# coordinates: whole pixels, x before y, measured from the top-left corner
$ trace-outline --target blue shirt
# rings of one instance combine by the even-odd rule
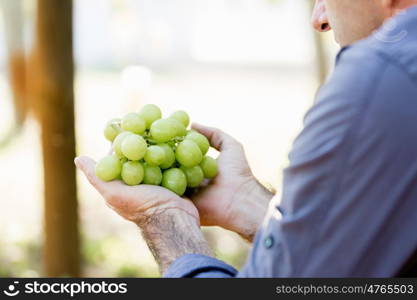
[[[417,248],[417,7],[413,7],[394,18],[368,38],[342,50],[339,54],[334,72],[319,92],[313,106],[304,117],[304,128],[295,141],[289,155],[290,165],[284,171],[282,201],[272,201],[264,224],[256,236],[250,256],[242,270],[238,272],[230,266],[216,259],[200,255],[185,255],[176,260],[166,272],[165,277],[389,277],[395,275],[407,259]]]

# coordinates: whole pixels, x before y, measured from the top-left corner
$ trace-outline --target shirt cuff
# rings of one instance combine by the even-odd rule
[[[166,278],[178,278],[213,277],[220,278],[233,277],[237,274],[237,270],[231,266],[221,261],[214,258],[202,255],[196,254],[187,254],[176,259],[170,266],[163,276]]]

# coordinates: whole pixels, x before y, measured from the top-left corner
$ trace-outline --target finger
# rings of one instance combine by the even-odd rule
[[[210,127],[195,123],[193,123],[192,128],[196,130],[208,138],[211,145],[212,146],[219,151],[222,151],[233,148],[240,147],[240,143],[232,137],[219,129],[212,127]]]
[[[104,186],[105,182],[101,181],[95,174],[95,166],[96,164],[94,160],[86,156],[81,156],[76,158],[75,159],[74,161],[77,168],[82,171],[90,183],[102,194],[104,190]]]

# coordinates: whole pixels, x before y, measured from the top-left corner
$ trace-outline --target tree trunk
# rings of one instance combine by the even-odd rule
[[[35,48],[30,60],[30,92],[33,97],[33,106],[40,123],[42,133],[41,140],[43,155],[44,177],[44,229],[45,236],[44,249],[44,260],[46,276],[80,276],[78,220],[75,167],[73,161],[75,154],[74,100],[73,83],[74,72],[73,57],[72,26],[72,0],[38,0]]]

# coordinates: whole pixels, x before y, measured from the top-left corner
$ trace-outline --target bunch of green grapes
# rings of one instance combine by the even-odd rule
[[[182,196],[187,188],[195,188],[201,185],[204,179],[212,179],[217,175],[218,169],[216,160],[206,155],[210,147],[208,139],[203,135],[193,130],[186,130],[191,120],[185,111],[177,111],[167,118],[162,118],[161,110],[156,105],[147,104],[137,113],[129,113],[122,119],[112,119],[106,125],[104,131],[104,137],[112,143],[112,154],[103,158],[96,164],[95,173],[102,181],[122,180],[125,184],[133,186],[141,184],[160,185]]]

